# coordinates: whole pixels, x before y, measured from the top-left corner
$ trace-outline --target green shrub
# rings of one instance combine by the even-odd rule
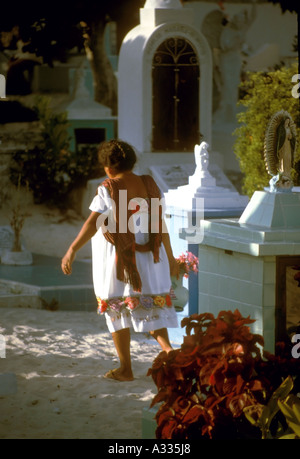
[[[300,127],[299,106],[299,99],[292,97],[292,76],[298,73],[298,69],[297,62],[289,67],[283,67],[278,70],[267,72],[248,72],[245,80],[241,85],[241,92],[243,96],[240,103],[244,108],[238,115],[238,121],[241,125],[235,130],[236,139],[234,147],[235,154],[239,161],[240,169],[244,176],[243,187],[243,192],[250,197],[257,190],[262,190],[268,186],[271,177],[267,172],[264,161],[264,141],[266,129],[271,117],[277,112],[282,109],[288,111],[296,124],[296,128]],[[293,177],[295,185],[300,184],[300,174],[299,161],[300,157],[299,144],[299,131],[297,137],[298,146],[295,158],[295,169]]]
[[[16,184],[20,176],[22,186],[27,185],[33,193],[34,202],[39,204],[43,203],[56,206],[62,208],[68,206],[68,197],[73,189],[80,187],[85,185],[87,180],[98,176],[104,175],[98,165],[96,148],[90,147],[79,153],[69,151],[70,140],[68,132],[68,121],[66,112],[55,114],[50,110],[50,99],[45,97],[38,97],[36,104],[35,109],[42,126],[42,134],[43,143],[42,147],[38,146],[29,150],[15,152],[13,156],[13,164],[10,170],[11,181]]]

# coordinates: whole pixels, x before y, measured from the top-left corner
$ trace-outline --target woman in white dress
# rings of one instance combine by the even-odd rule
[[[108,329],[111,333],[120,361],[120,368],[107,372],[106,377],[126,382],[133,379],[130,351],[130,327],[139,332],[149,332],[158,342],[164,351],[169,352],[172,348],[169,340],[167,328],[178,327],[177,315],[172,303],[170,292],[171,288],[171,275],[178,275],[178,265],[173,255],[169,237],[163,217],[163,202],[160,191],[152,177],[148,175],[139,176],[132,172],[137,158],[132,147],[125,142],[114,140],[100,144],[98,157],[108,177],[99,187],[90,207],[91,212],[78,235],[71,245],[62,260],[62,269],[65,274],[71,274],[76,252],[92,238],[93,270],[93,282],[98,305],[98,314],[105,314]]]

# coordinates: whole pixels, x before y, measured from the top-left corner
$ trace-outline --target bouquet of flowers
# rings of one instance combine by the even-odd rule
[[[193,254],[190,252],[186,251],[186,253],[187,254],[183,253],[177,258],[176,257],[177,264],[178,262],[180,272],[183,273],[184,277],[189,277],[189,273],[192,272],[198,273],[198,267],[199,261],[197,257]]]

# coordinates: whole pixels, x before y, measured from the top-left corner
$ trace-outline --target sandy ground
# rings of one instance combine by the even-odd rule
[[[156,342],[145,334],[132,334],[132,357],[135,380],[131,382],[119,382],[103,378],[103,374],[110,369],[118,367],[118,361],[112,341],[103,318],[94,313],[80,312],[51,311],[32,309],[10,309],[2,308],[0,312],[0,333],[6,341],[5,358],[0,358],[0,374],[11,373],[15,374],[17,379],[17,393],[0,396],[0,439],[142,439],[142,409],[148,408],[156,391],[155,385],[147,373],[160,349]],[[42,206],[33,206],[30,210],[31,216],[27,219],[22,233],[28,249],[37,253],[61,257],[80,228],[83,222],[73,211],[65,215]],[[90,248],[89,244],[78,253],[77,259],[85,259],[90,257]],[[6,210],[0,209],[0,226],[8,223]]]

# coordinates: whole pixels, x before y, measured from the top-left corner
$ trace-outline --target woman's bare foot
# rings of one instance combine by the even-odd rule
[[[113,370],[109,370],[104,376],[104,378],[113,379],[113,380],[122,381],[130,381],[134,380],[133,374],[128,372],[129,373],[122,372],[121,369],[117,369]]]

